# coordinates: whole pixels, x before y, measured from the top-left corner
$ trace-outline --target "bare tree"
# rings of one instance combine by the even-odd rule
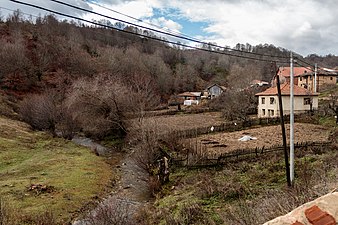
[[[133,91],[132,96],[132,101],[140,122],[144,118],[146,110],[150,110],[152,109],[159,104],[160,100],[159,96],[154,88],[154,81],[151,77],[144,74],[137,74],[135,73],[132,77],[130,84]]]
[[[228,120],[235,120],[243,122],[247,122],[249,118],[249,115],[255,113],[257,105],[257,100],[254,94],[253,90],[248,89],[248,90],[239,91],[235,90],[230,90],[226,92],[222,93],[222,95],[214,100],[214,101],[210,103],[210,107],[217,109],[222,111],[223,117]]]
[[[131,110],[132,104],[130,104],[130,97],[131,93],[130,89],[121,84],[115,77],[107,75],[99,75],[93,79],[85,78],[77,80],[72,86],[71,91],[66,100],[66,103],[70,110],[74,111],[74,118],[78,120],[84,132],[97,137],[102,137],[111,134],[118,136],[122,136],[126,134],[125,120],[125,113]]]
[[[330,100],[329,101],[329,109],[332,109],[330,110],[334,113],[336,120],[336,124],[338,124],[338,94],[334,92],[331,92],[329,96]]]

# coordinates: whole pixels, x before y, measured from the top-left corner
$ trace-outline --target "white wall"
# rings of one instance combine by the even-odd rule
[[[278,98],[277,96],[259,96],[258,115],[258,117],[273,117],[279,116],[279,107]],[[318,96],[294,96],[294,107],[295,113],[302,113],[310,110],[310,105],[304,105],[304,98],[312,98],[312,105],[313,109],[318,109]],[[290,96],[282,96],[283,110],[283,114],[286,115],[290,114]],[[270,104],[270,97],[276,98],[275,99],[275,104]],[[265,97],[265,104],[262,104],[262,98],[263,98]],[[265,111],[265,115],[263,115],[263,108]],[[271,113],[272,109],[274,111],[272,116]],[[270,109],[270,113],[269,115],[269,111]]]

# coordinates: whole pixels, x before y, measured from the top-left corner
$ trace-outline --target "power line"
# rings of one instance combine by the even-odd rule
[[[21,10],[19,10],[20,12],[21,13],[25,15],[31,16],[37,18],[39,18],[39,16],[28,13],[26,13]],[[18,10],[11,9],[4,7],[0,6],[0,9],[4,9],[10,11],[15,12]]]
[[[142,23],[155,27],[159,29],[167,31],[171,33],[180,35],[184,37],[190,38],[198,41],[202,41],[198,39],[185,34],[178,31],[174,31],[168,28],[164,28],[158,25],[145,21],[141,19],[137,18],[134,17],[118,11],[101,5],[95,2],[90,2],[90,3],[99,7],[115,13],[129,18]],[[88,2],[89,1],[83,0],[81,1],[86,2]]]
[[[185,37],[178,35],[162,31],[140,25],[133,23],[120,19],[112,17],[86,9],[76,6],[56,0],[50,0],[50,1],[58,3],[75,9],[90,13],[110,19],[114,20],[131,25],[137,27],[153,31],[162,34],[166,35],[185,40],[201,44],[219,48],[226,50],[235,51],[243,53],[256,55],[265,57],[286,58],[290,58],[286,56],[280,56],[263,54],[259,53],[240,51],[242,50],[234,49],[217,45],[211,43],[207,43],[202,41],[187,37]]]
[[[160,38],[148,36],[142,34],[138,34],[130,31],[125,30],[121,30],[112,26],[111,26],[88,20],[74,16],[52,10],[36,5],[19,1],[17,0],[9,0],[11,1],[20,4],[32,7],[52,13],[77,20],[92,24],[94,25],[103,27],[119,31],[125,33],[131,34],[137,36],[154,40],[179,46],[186,47],[186,48],[199,50],[207,52],[214,53],[231,56],[241,58],[259,61],[263,61],[268,62],[275,61],[279,63],[287,63],[289,62],[278,61],[274,59],[264,59],[251,57],[247,56],[230,54],[231,53],[225,52],[215,51],[208,49],[191,46],[186,44],[178,43],[172,41],[166,40],[164,40]]]

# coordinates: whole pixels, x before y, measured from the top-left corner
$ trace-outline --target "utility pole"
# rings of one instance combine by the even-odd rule
[[[291,183],[293,186],[294,180],[294,81],[293,56],[291,51],[290,56],[290,177]]]
[[[283,146],[284,152],[285,164],[286,172],[287,184],[289,187],[292,186],[290,176],[290,170],[288,157],[287,146],[286,136],[284,119],[283,110],[282,98],[280,86],[280,82],[279,75],[277,75],[278,71],[278,69],[276,73],[277,84],[278,96],[280,112],[281,127],[282,131]]]
[[[317,63],[315,63],[315,67],[314,78],[314,93],[318,92],[317,91]]]

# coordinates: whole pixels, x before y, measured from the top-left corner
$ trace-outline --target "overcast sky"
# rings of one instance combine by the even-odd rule
[[[98,0],[94,1],[74,0],[62,0],[67,3],[126,20],[130,22],[137,22],[97,6],[93,2],[117,11],[156,25],[174,30],[205,41],[215,42],[219,45],[233,47],[238,43],[255,45],[267,43],[292,50],[305,56],[314,53],[321,55],[333,54],[338,55],[338,0],[212,0]],[[21,0],[21,1],[39,5],[44,7],[89,19],[102,19],[102,18],[71,9],[48,0]],[[25,13],[37,15],[46,13],[39,10],[13,3],[8,0],[0,0],[0,14],[5,17],[10,12],[6,9],[20,9]],[[149,26],[147,23],[142,25]]]

